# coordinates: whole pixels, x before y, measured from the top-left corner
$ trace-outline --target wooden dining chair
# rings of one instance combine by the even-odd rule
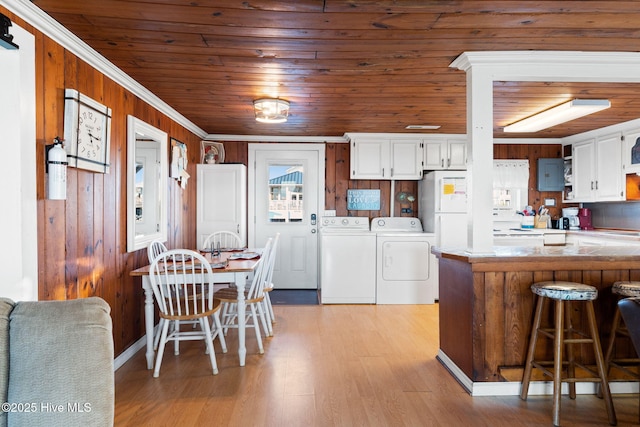
[[[151,242],[147,248],[147,251],[149,263],[152,263],[155,258],[162,253],[167,251],[169,249],[165,245],[162,240],[156,239]]]
[[[165,245],[162,240],[156,239],[151,242],[147,248],[147,252],[149,264],[153,263],[156,257],[162,253],[167,251],[168,249]],[[164,319],[160,318],[158,327],[156,330],[154,337],[154,350],[157,350],[159,342]]]
[[[218,373],[213,341],[218,336],[223,352],[227,351],[226,345],[219,316],[220,306],[220,301],[214,298],[213,275],[212,268],[206,259],[198,253],[187,249],[175,249],[161,253],[151,264],[149,273],[152,290],[159,308],[160,316],[163,321],[153,376],[158,378],[166,343],[174,340],[174,354],[179,355],[179,342],[186,340],[204,340],[210,358],[212,369],[214,375]],[[193,328],[189,327],[182,331],[180,323],[186,321],[197,321],[201,328]],[[209,323],[209,317],[213,318],[214,326],[213,331]],[[169,324],[173,326],[170,331]]]
[[[269,238],[259,260],[252,279],[250,287],[244,293],[246,309],[245,328],[253,328],[255,332],[260,354],[264,354],[264,351],[258,318],[266,334],[268,330],[263,302],[264,298],[264,276],[266,272],[267,263],[272,242],[272,238]],[[237,314],[238,294],[236,288],[224,288],[215,292],[214,296],[221,301],[223,305],[222,314],[222,327],[225,335],[229,328],[238,328]]]
[[[275,317],[270,297],[270,293],[274,288],[273,277],[280,233],[275,234],[270,250],[269,258],[266,272],[264,276],[264,300],[263,302],[268,331],[264,332],[269,336],[273,336],[273,323],[275,323]]]
[[[235,233],[228,231],[218,231],[209,235],[205,240],[202,247],[203,250],[208,250],[212,248],[231,249],[240,249],[242,246],[242,241],[239,235]]]

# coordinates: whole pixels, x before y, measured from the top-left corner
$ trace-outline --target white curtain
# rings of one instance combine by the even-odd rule
[[[494,160],[494,172],[493,185],[494,189],[524,189],[528,188],[529,176],[529,160]]]

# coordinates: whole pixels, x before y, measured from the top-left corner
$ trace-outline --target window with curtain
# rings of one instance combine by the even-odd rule
[[[502,210],[512,212],[516,210],[522,210],[528,203],[529,164],[529,160],[494,160],[493,197],[493,202],[494,210]]]

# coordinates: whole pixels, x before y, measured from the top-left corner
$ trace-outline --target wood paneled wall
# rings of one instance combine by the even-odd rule
[[[126,175],[127,145],[126,125],[127,115],[133,115],[161,129],[188,146],[189,173],[195,177],[195,165],[199,157],[199,138],[126,90],[16,16],[1,7],[0,11],[17,24],[34,34],[36,45],[36,105],[37,183],[39,300],[61,300],[98,296],[103,298],[111,305],[114,331],[115,355],[119,354],[144,334],[143,293],[139,279],[133,280],[129,275],[130,271],[148,263],[146,251],[126,253]],[[110,153],[111,169],[109,175],[68,167],[67,201],[46,200],[45,145],[51,144],[56,136],[63,136],[64,88],[74,88],[108,106],[113,110]],[[169,247],[195,247],[195,211],[196,189],[194,178],[183,191],[174,179],[169,182]]]
[[[390,196],[391,186],[390,181],[366,180],[351,180],[349,171],[350,165],[350,151],[349,144],[329,143],[326,147],[325,194],[325,210],[336,210],[337,216],[360,216],[372,218],[379,216],[390,216]],[[494,159],[528,159],[530,164],[529,195],[529,204],[536,207],[544,203],[544,198],[555,198],[558,206],[550,209],[551,216],[559,216],[562,202],[562,192],[537,192],[537,158],[561,158],[561,144],[496,144],[494,148]],[[377,211],[347,211],[347,189],[381,189],[381,209]],[[242,163],[248,166],[248,142],[224,142],[225,150],[225,161]],[[394,216],[418,216],[418,202],[401,204],[394,199]],[[406,191],[418,196],[418,181],[396,181],[395,186],[395,193]],[[402,208],[411,208],[413,213],[401,213]]]
[[[390,194],[391,188],[390,181],[366,180],[350,180],[350,153],[349,144],[343,143],[327,143],[325,153],[326,158],[325,179],[325,210],[336,210],[336,216],[358,216],[371,218],[390,215]],[[374,211],[347,210],[347,189],[381,189],[381,209]],[[248,142],[224,142],[225,152],[225,162],[248,164]],[[416,216],[418,205],[417,200],[413,203],[401,204],[394,200],[394,216]],[[397,181],[395,185],[395,192],[407,191],[417,195],[418,188],[417,181]],[[401,208],[411,208],[414,212],[401,214]]]
[[[115,355],[119,354],[144,335],[143,293],[139,279],[130,278],[130,271],[147,264],[146,251],[126,253],[126,116],[131,114],[167,132],[171,136],[187,144],[190,180],[185,191],[172,179],[169,183],[168,247],[195,247],[196,201],[195,165],[199,160],[199,138],[87,64],[1,6],[0,10],[14,22],[32,33],[36,37],[37,149],[37,179],[39,298],[43,300],[58,300],[100,296],[111,305],[114,330]],[[52,143],[54,136],[63,136],[64,88],[74,88],[112,108],[111,148],[110,152],[111,170],[109,175],[68,168],[67,201],[46,200],[44,146]],[[326,209],[335,209],[338,216],[389,216],[390,181],[349,180],[349,144],[326,144]],[[494,155],[498,158],[530,158],[533,178],[536,157],[560,157],[560,146],[496,146]],[[381,209],[377,211],[348,211],[346,197],[348,188],[379,188],[381,192]],[[225,142],[226,161],[248,164],[248,142]],[[407,191],[417,195],[417,181],[397,181],[396,192]],[[401,215],[401,208],[411,208],[414,212],[403,215],[417,216],[417,203],[401,205],[394,200],[396,217]],[[535,191],[535,177],[530,192],[530,204],[549,196]]]
[[[562,157],[562,146],[559,144],[494,144],[494,159],[529,159],[529,189],[528,196],[529,204],[535,209],[545,203],[545,198],[556,199],[556,207],[549,207],[549,213],[553,219],[561,216],[562,200],[562,192],[541,192],[537,190],[537,160],[540,158],[558,158]]]

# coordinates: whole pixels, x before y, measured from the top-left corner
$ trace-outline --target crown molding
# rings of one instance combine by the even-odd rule
[[[29,1],[25,0],[0,0],[0,4],[26,21],[47,36],[129,91],[201,138],[205,138],[207,133],[174,109],[161,99],[101,55],[55,20]]]
[[[203,139],[210,141],[246,142],[268,142],[291,143],[346,143],[349,141],[343,137],[329,136],[285,136],[263,135],[239,135],[217,134],[209,134]]]
[[[515,81],[547,81],[596,82],[625,82],[636,83],[640,82],[640,52],[596,52],[574,51],[480,51],[476,52],[463,52],[448,66],[468,73],[475,69],[484,70],[490,77],[492,81],[504,80]]]
[[[540,64],[551,65],[567,62],[583,66],[588,65],[609,65],[613,63],[620,65],[636,65],[640,64],[640,52],[625,52],[595,51],[591,52],[581,51],[546,51],[532,50],[530,51],[478,51],[464,52],[457,57],[450,65],[451,68],[457,68],[466,72],[471,66],[482,65],[505,66]]]

